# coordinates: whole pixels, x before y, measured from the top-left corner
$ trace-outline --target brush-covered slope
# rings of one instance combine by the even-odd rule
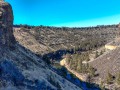
[[[110,73],[114,76],[116,76],[120,71],[120,47],[119,47],[114,50],[108,52],[102,55],[93,61],[89,63],[93,66],[93,67],[97,69],[96,74],[97,72],[98,76],[97,78],[96,76],[97,80],[99,79],[103,81],[105,81],[106,77],[107,79],[107,74]]]
[[[15,26],[14,29],[14,33],[15,37],[18,42],[31,50],[36,53],[41,54],[52,52],[59,50],[69,50],[73,49],[77,50],[83,48],[84,48],[84,50],[102,46],[103,45],[104,45],[108,42],[113,40],[113,39],[119,35],[118,25],[99,26],[95,27],[81,28],[65,28],[49,27],[41,26],[37,27],[27,26],[23,25],[25,26]]]

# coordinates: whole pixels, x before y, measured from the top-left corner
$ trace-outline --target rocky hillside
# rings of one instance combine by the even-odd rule
[[[56,57],[62,56],[68,52],[72,54],[77,52],[77,53],[81,54],[81,52],[90,51],[96,50],[98,48],[105,45],[107,43],[114,40],[114,38],[118,37],[120,36],[120,32],[118,26],[119,25],[113,25],[101,26],[82,28],[69,28],[65,27],[61,28],[53,27],[37,26],[39,27],[24,25],[15,25],[13,29],[13,21],[14,17],[13,16],[12,7],[7,3],[3,1],[0,1],[0,90],[54,90],[81,90],[81,88],[87,90],[88,88],[86,89],[84,84],[79,85],[79,87],[64,78],[59,75],[48,65],[39,57],[35,55],[41,55],[41,56],[46,54],[49,55],[49,59],[51,59],[50,56],[51,58],[56,60]],[[105,80],[107,74],[106,72],[112,73],[113,76],[117,74],[120,70],[120,65],[119,54],[120,49],[119,47],[110,52],[105,53],[98,57],[89,64],[94,67],[96,70],[95,74],[99,75],[95,77],[95,82],[98,81]],[[48,53],[52,53],[56,55],[56,56],[53,56]]]
[[[116,40],[111,43],[108,44],[112,46],[117,45],[117,47],[116,48],[111,50],[111,49],[107,52],[102,55],[94,60],[95,61],[90,62],[90,63],[93,67],[97,69],[96,73],[98,74],[98,77],[94,78],[97,80],[99,79],[100,80],[105,81],[105,80],[107,76],[108,72],[112,74],[114,76],[116,76],[120,71],[120,46],[119,48],[120,39],[118,39]]]
[[[11,6],[7,3],[3,1],[0,1],[0,90],[81,90],[80,88],[63,78],[51,70],[49,68],[46,64],[31,51],[17,43],[14,37],[13,32],[12,25],[13,27],[13,14]]]
[[[104,46],[107,42],[111,41],[116,37],[120,35],[118,28],[118,25],[99,26],[94,27],[80,28],[72,28],[62,27],[64,28],[50,27],[40,26],[36,27],[24,25],[18,26],[20,25],[15,25],[14,28],[14,34],[16,39],[19,43],[23,45],[27,48],[28,48],[34,52],[38,54],[43,54],[51,52],[54,52],[60,50],[69,50],[71,51],[72,49],[77,50],[82,50],[80,49],[87,50],[93,48],[98,48],[96,47]],[[91,43],[91,47],[90,45]]]
[[[63,27],[59,28],[55,27],[37,26],[38,27],[33,26],[23,25],[15,25],[14,28],[14,35],[18,43],[26,48],[27,48],[36,54],[41,56],[48,55],[47,59],[55,61],[60,57],[64,56],[65,54],[69,54],[72,56],[75,54],[81,55],[82,53],[86,52],[89,54],[88,56],[88,60],[91,60],[84,63],[82,65],[90,63],[88,64],[94,69],[93,73],[95,70],[95,74],[94,78],[90,78],[91,79],[86,81],[93,82],[94,82],[100,85],[101,85],[101,82],[105,83],[102,85],[106,87],[105,88],[112,90],[114,90],[117,88],[119,90],[119,86],[115,83],[117,73],[120,72],[119,52],[120,48],[118,47],[120,39],[118,39],[114,41],[114,39],[120,37],[120,32],[119,25],[112,25],[91,27],[81,28],[71,28]],[[78,64],[80,66],[79,60],[80,62],[81,57],[79,57],[78,60],[74,59],[76,60],[71,59],[72,61],[71,65],[73,70],[69,69],[71,68],[66,68],[80,79],[83,79],[82,77],[86,75],[86,77],[88,77],[88,75],[81,73],[77,73],[75,68],[76,68]],[[112,74],[114,79],[113,84],[108,85],[106,85],[106,78],[108,74],[108,73]],[[112,42],[113,45],[111,49],[111,46],[109,42]],[[108,53],[105,49],[107,45]],[[102,54],[100,55],[95,55],[97,54]],[[85,79],[89,79],[89,78],[85,78]],[[112,51],[108,51],[110,50],[113,50]],[[85,57],[84,54],[83,57]],[[92,57],[90,58],[89,56],[90,56]],[[102,45],[102,49],[101,47]]]

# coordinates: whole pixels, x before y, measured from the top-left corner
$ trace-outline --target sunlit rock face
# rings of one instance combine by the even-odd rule
[[[0,46],[2,46],[13,47],[13,46],[15,43],[15,39],[13,35],[13,26],[12,28],[13,24],[13,18],[14,20],[13,16],[13,12],[11,7],[8,3],[1,1],[0,2]]]

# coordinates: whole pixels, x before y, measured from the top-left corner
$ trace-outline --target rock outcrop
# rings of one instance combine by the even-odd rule
[[[0,46],[6,46],[11,48],[11,46],[12,48],[15,43],[15,39],[13,35],[13,21],[14,17],[13,19],[13,13],[11,5],[3,1],[0,1]]]

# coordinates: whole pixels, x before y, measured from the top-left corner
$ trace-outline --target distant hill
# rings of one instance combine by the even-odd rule
[[[88,48],[90,48],[94,47],[96,44],[96,48],[97,47],[104,45],[108,42],[111,41],[116,37],[120,35],[119,28],[118,30],[118,25],[114,25],[100,26],[95,27],[77,28],[69,28],[65,27],[61,28],[53,27],[37,26],[38,27],[33,26],[21,25],[15,25],[14,28],[14,34],[16,38],[19,43],[24,45],[26,47],[39,54],[49,53],[50,52],[54,52],[58,50],[66,50],[77,49],[81,49],[81,47],[84,47],[83,43],[87,45],[88,45]],[[90,47],[89,46],[88,44],[92,42],[94,46]],[[88,41],[89,43],[87,44]]]

